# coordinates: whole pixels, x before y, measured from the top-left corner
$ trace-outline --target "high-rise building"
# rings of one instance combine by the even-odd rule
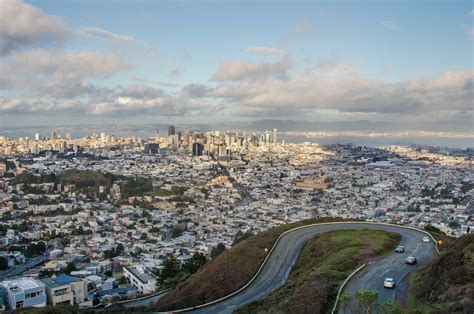
[[[56,132],[54,131],[52,131],[51,134],[51,139],[53,140],[57,139],[58,136]]]
[[[273,143],[277,144],[278,142],[277,133],[277,129],[273,129]]]
[[[101,140],[102,142],[106,142],[106,135],[103,131],[101,134]]]
[[[41,138],[39,133],[35,133],[35,139],[36,141],[40,141]]]
[[[171,136],[176,134],[176,130],[174,126],[172,125],[171,124],[168,128],[168,136]]]
[[[203,155],[204,145],[200,143],[193,143],[192,150],[192,155],[195,156],[201,156]]]
[[[146,143],[144,147],[144,153],[147,154],[157,154],[159,151],[159,144],[157,143]]]

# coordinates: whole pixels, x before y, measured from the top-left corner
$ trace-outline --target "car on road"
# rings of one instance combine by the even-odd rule
[[[429,243],[430,241],[429,237],[425,236],[426,237],[423,237],[422,241],[425,243]]]
[[[393,278],[386,278],[384,282],[384,287],[389,289],[393,289],[395,286],[395,282]]]
[[[417,263],[417,259],[413,256],[409,256],[405,261],[406,264],[411,265],[415,265]]]
[[[404,246],[399,245],[395,250],[395,252],[400,253],[404,253],[405,249]]]

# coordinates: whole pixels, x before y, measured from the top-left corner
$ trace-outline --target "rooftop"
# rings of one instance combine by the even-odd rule
[[[66,285],[71,283],[74,282],[80,281],[80,279],[76,277],[69,276],[65,274],[61,274],[55,278],[51,277],[52,278],[45,278],[40,280],[47,286],[52,288],[55,287]]]
[[[2,282],[2,285],[9,289],[16,287],[21,291],[31,289],[42,287],[44,287],[44,285],[41,281],[30,278],[24,277],[19,278],[10,280],[6,280]]]

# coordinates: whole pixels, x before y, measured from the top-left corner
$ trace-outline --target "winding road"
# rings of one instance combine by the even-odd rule
[[[422,243],[421,238],[426,235],[422,230],[408,229],[394,225],[367,223],[356,223],[340,223],[320,224],[294,230],[282,236],[259,274],[252,283],[242,291],[226,299],[207,306],[186,311],[196,313],[229,313],[248,303],[261,299],[282,285],[286,280],[290,271],[296,260],[305,242],[316,235],[330,231],[344,229],[360,229],[383,230],[400,234],[402,238],[401,243],[406,249],[405,253],[401,254],[393,252],[382,259],[369,265],[359,274],[354,277],[343,291],[349,294],[358,289],[367,289],[379,291],[379,303],[389,299],[395,300],[396,294],[400,292],[403,287],[400,283],[403,277],[414,270],[416,266],[409,266],[404,263],[406,257],[412,254],[416,256],[419,261],[418,265],[425,263],[436,255],[434,243]],[[383,288],[383,279],[390,276],[394,278],[397,284],[395,289],[389,290]]]

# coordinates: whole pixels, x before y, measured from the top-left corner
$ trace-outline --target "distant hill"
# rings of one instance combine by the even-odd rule
[[[410,301],[410,308],[409,312],[418,313],[472,313],[474,308],[474,234],[469,234],[451,242],[448,248],[443,252],[441,256],[427,265],[417,270],[411,279],[409,291]]]

